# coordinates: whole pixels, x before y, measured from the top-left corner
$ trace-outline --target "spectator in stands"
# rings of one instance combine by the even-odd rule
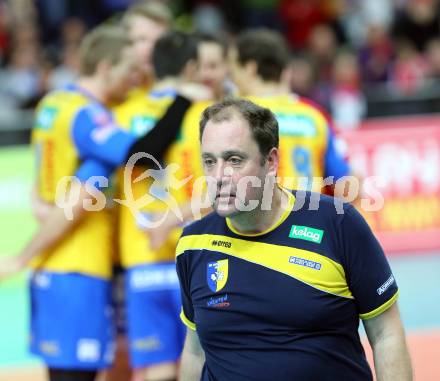
[[[9,63],[6,67],[0,74],[1,92],[3,96],[10,98],[10,102],[17,107],[23,106],[39,95],[40,91],[40,73],[39,69],[38,52],[37,47],[29,46],[18,47],[17,45],[12,52],[10,58]]]
[[[290,90],[295,93],[304,97],[313,98],[314,78],[314,74],[312,66],[310,62],[305,55],[299,55],[292,58],[288,68],[289,72],[288,79],[290,86]]]
[[[322,1],[318,0],[310,0],[306,1],[300,0],[282,0],[279,7],[280,14],[286,30],[286,37],[291,47],[295,49],[304,49],[307,45],[311,33],[316,26],[327,21],[327,16],[322,6]]]
[[[440,35],[440,3],[436,0],[408,0],[405,8],[396,14],[395,21],[392,30],[393,36],[399,40],[408,40],[416,47],[418,51],[422,51],[426,48],[428,41]]]
[[[411,94],[422,88],[427,74],[427,65],[422,56],[411,42],[407,41],[402,41],[397,48],[396,60],[391,70],[392,88],[401,94],[406,95]]]
[[[356,55],[351,52],[340,52],[335,60],[332,72],[332,83],[330,102],[332,116],[336,126],[342,129],[352,129],[357,127],[365,114],[366,109],[365,104],[365,100],[362,93],[360,83],[360,72]]]
[[[430,78],[435,79],[440,79],[440,37],[430,41],[427,46],[426,56],[427,62],[428,67],[427,68],[428,72],[427,73]]]
[[[315,88],[313,98],[327,109],[330,109],[330,89],[331,85],[333,61],[338,47],[335,32],[329,25],[321,24],[315,27],[312,31],[309,39],[308,46],[309,57],[314,68],[317,82]]]
[[[362,78],[365,83],[371,83],[386,82],[389,77],[389,73],[394,55],[393,45],[386,28],[383,24],[377,23],[371,23],[368,27],[366,44],[359,50],[359,61],[361,66]]]
[[[48,85],[50,90],[62,88],[63,87],[74,82],[78,78],[80,59],[78,49],[78,47],[74,45],[68,45],[63,48],[61,64],[54,68],[50,74],[48,80],[49,81]]]

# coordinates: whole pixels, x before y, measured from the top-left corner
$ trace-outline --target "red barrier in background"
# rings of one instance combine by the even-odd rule
[[[436,250],[440,249],[440,116],[426,117],[389,118],[366,121],[359,130],[339,132],[338,136],[347,144],[347,153],[353,169],[363,176],[377,176],[376,188],[384,197],[384,207],[377,211],[363,213],[387,253],[399,253]]]

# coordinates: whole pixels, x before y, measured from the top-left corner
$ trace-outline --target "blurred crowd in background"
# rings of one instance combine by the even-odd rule
[[[315,100],[331,113],[337,125],[342,128],[354,128],[366,116],[376,116],[374,102],[383,98],[440,98],[440,0],[188,0],[161,0],[168,4],[174,12],[177,26],[185,29],[222,34],[229,38],[242,29],[263,26],[281,31],[289,42],[291,49],[291,69],[285,79],[292,91]],[[21,110],[32,110],[42,95],[49,90],[61,87],[75,79],[78,71],[78,46],[87,30],[104,20],[117,17],[135,0],[0,0],[0,129],[23,122],[19,117]],[[435,112],[436,106],[426,110],[426,101],[423,107],[419,105],[412,112]],[[404,102],[399,102],[396,113],[407,113],[408,109]]]

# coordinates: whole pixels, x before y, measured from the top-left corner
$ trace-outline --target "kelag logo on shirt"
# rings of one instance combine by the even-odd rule
[[[135,136],[143,136],[152,130],[156,122],[156,119],[151,117],[145,116],[136,116],[131,119],[131,123],[130,130]]]
[[[290,238],[300,239],[320,244],[324,233],[323,230],[316,229],[304,226],[294,225],[292,225],[289,235]]]
[[[217,292],[221,290],[226,284],[228,277],[228,259],[223,259],[225,260],[221,260],[213,262],[209,262],[207,265],[207,283],[209,287],[213,292]]]
[[[39,129],[47,130],[51,128],[52,128],[55,119],[58,112],[58,110],[56,107],[52,107],[46,106],[47,107],[43,107],[37,115],[36,120],[36,128]]]

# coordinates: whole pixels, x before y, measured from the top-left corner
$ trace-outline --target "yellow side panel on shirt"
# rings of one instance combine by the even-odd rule
[[[323,114],[317,109],[293,95],[282,95],[267,97],[248,97],[251,101],[268,108],[276,115],[279,125],[280,141],[279,145],[280,157],[278,176],[280,184],[289,189],[304,189],[306,178],[323,177],[324,173],[325,156],[328,142],[329,126]],[[309,190],[320,192],[322,187],[322,181],[317,179]]]
[[[343,267],[338,263],[325,256],[309,251],[291,247],[244,240],[221,235],[204,234],[202,235],[190,235],[181,238],[176,249],[176,255],[180,255],[187,250],[195,250],[202,249],[219,252],[247,261],[290,276],[310,286],[325,292],[338,296],[348,298],[353,298],[353,297],[348,287]],[[291,263],[291,258],[299,258],[321,264],[320,270],[313,269],[305,266],[296,266]],[[230,243],[229,247],[215,245],[219,240]]]
[[[74,120],[79,110],[91,101],[78,91],[59,90],[48,94],[40,103],[37,108],[35,125],[32,132],[32,140],[37,156],[37,168],[36,179],[38,195],[43,200],[49,203],[54,203],[58,183],[65,176],[73,176],[79,164],[79,160],[75,145],[71,137],[71,131]],[[32,264],[35,268],[58,272],[77,272],[99,277],[106,278],[111,277],[112,233],[112,222],[107,209],[99,212],[88,212],[81,221],[69,234],[54,247],[40,255]]]

